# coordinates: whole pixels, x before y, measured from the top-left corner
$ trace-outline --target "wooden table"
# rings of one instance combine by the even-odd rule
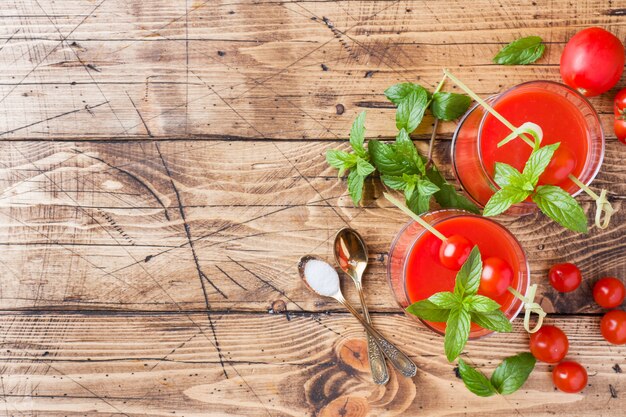
[[[531,262],[532,276],[550,320],[565,330],[571,340],[569,357],[583,363],[589,371],[589,386],[580,396],[554,392],[549,366],[540,363],[522,390],[510,396],[482,399],[468,392],[442,354],[442,339],[403,315],[393,301],[384,272],[391,239],[408,219],[382,198],[379,180],[367,181],[364,207],[353,207],[344,184],[324,162],[326,148],[347,148],[346,137],[355,114],[367,109],[367,137],[394,137],[393,109],[381,93],[389,85],[404,81],[418,82],[432,89],[447,66],[483,97],[531,79],[559,80],[558,60],[565,43],[576,31],[596,24],[626,38],[625,1],[475,2],[362,1],[70,0],[15,0],[0,8],[0,136],[1,225],[0,314],[0,416],[166,416],[365,416],[623,416],[626,403],[626,347],[609,346],[598,333],[601,311],[592,301],[590,288],[595,279],[608,274],[626,279],[626,176],[623,169],[625,150],[612,133],[612,98],[617,89],[593,99],[607,136],[605,161],[594,187],[609,187],[612,203],[621,210],[608,230],[593,228],[587,236],[568,232],[539,215],[497,218],[521,240]],[[313,253],[330,260],[333,233],[346,224],[361,231],[371,249],[365,287],[376,327],[410,353],[420,369],[413,380],[393,376],[386,387],[370,383],[363,330],[338,304],[311,296],[297,278],[296,263],[302,254]],[[489,372],[505,357],[528,349],[528,338],[517,320],[514,333],[469,342],[465,358]],[[492,65],[490,59],[505,43],[525,35],[541,35],[547,43],[546,55],[535,65],[508,67]],[[558,261],[576,262],[586,279],[576,294],[558,294],[545,282],[548,267]],[[444,123],[435,150],[435,159],[450,178],[450,138],[456,124]],[[432,119],[429,115],[413,136],[419,149],[425,152]],[[578,199],[590,213],[593,202],[584,195]],[[357,300],[351,284],[343,282],[348,298]]]

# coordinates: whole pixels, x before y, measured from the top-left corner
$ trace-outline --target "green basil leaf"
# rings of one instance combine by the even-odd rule
[[[348,176],[348,192],[352,199],[355,206],[358,206],[362,198],[363,189],[364,181],[364,177],[358,174],[357,170],[351,170]]]
[[[464,297],[468,295],[476,294],[479,287],[482,270],[482,262],[480,252],[478,246],[474,246],[471,251],[468,257],[457,274],[454,289],[454,293],[460,297]]]
[[[376,168],[377,168],[382,175],[395,176],[402,176],[406,169],[405,164],[397,158],[394,147],[388,144],[383,143],[377,140],[370,140],[368,144],[368,148],[370,152],[371,160]]]
[[[498,310],[501,306],[491,298],[484,296],[475,294],[467,296],[463,299],[463,303],[467,306],[468,310],[472,312],[488,312]]]
[[[491,330],[499,332],[508,332],[512,331],[512,325],[508,319],[500,309],[489,312],[471,312],[471,321],[482,328]]]
[[[451,309],[455,308],[460,307],[461,302],[461,298],[455,294],[451,292],[440,292],[434,294],[427,299],[440,308],[447,309]]]
[[[526,163],[523,172],[523,176],[532,183],[533,187],[537,184],[539,177],[543,173],[550,162],[555,152],[561,143],[554,143],[556,144],[547,145],[538,149],[533,151]]]
[[[364,146],[365,132],[365,128],[364,124],[366,112],[362,111],[357,117],[354,121],[351,128],[350,135],[350,143],[356,154],[362,158],[369,159],[367,151]]]
[[[464,196],[458,193],[453,185],[449,184],[434,165],[430,165],[432,166],[426,171],[426,175],[431,182],[438,186],[439,190],[434,195],[437,202],[444,208],[454,208],[468,211],[479,215],[480,211],[477,206]]]
[[[471,97],[464,95],[455,93],[441,92],[436,92],[432,97],[431,111],[436,118],[447,121],[456,119],[464,114],[468,109],[471,103]]]
[[[430,210],[430,205],[431,195],[425,195],[418,192],[413,192],[410,198],[406,199],[406,204],[408,208],[412,211],[417,214],[421,214]]]
[[[460,307],[451,310],[447,321],[446,322],[446,329],[444,339],[444,351],[449,362],[452,362],[461,353],[467,342],[470,331],[470,314],[465,308]]]
[[[529,36],[514,41],[502,48],[493,59],[493,63],[504,65],[526,65],[537,61],[543,54],[545,50],[545,46],[542,42],[542,38],[538,36]]]
[[[357,173],[361,176],[366,177],[373,172],[374,172],[375,168],[370,163],[363,159],[359,157],[357,161],[356,169]]]
[[[427,179],[418,179],[417,182],[417,188],[420,194],[429,196],[434,194],[439,191],[439,187],[438,187],[433,183]]]
[[[441,308],[434,304],[428,300],[423,300],[414,303],[407,307],[406,310],[407,312],[420,318],[424,320],[435,322],[446,322],[448,319],[451,310]]]
[[[428,98],[425,88],[419,87],[420,88],[410,92],[398,105],[396,113],[396,127],[399,129],[405,129],[409,133],[413,132],[421,122],[425,111]]]
[[[385,90],[384,94],[391,102],[397,105],[407,97],[410,92],[416,91],[424,88],[419,85],[411,83],[400,83],[391,86]]]
[[[514,356],[506,358],[495,370],[491,378],[491,382],[494,388],[502,395],[507,395],[516,391],[525,383],[536,364],[536,360],[532,354],[525,352]]]
[[[532,192],[524,190],[509,185],[502,188],[495,193],[489,200],[485,206],[483,212],[483,216],[494,216],[500,214],[505,211],[514,204],[524,201]]]
[[[333,167],[339,169],[349,169],[356,165],[357,161],[357,156],[353,154],[344,151],[338,150],[329,149],[326,153],[326,159],[328,164]]]
[[[555,221],[565,227],[573,231],[585,233],[588,231],[587,216],[582,208],[573,197],[558,186],[544,185],[538,187],[532,198],[542,212]]]
[[[534,187],[517,169],[507,164],[499,162],[495,162],[495,170],[494,181],[502,188],[511,185],[517,188],[528,191],[533,191]]]
[[[406,186],[406,183],[404,179],[400,176],[399,176],[382,175],[381,178],[382,182],[387,186],[392,189],[397,190],[404,190]]]
[[[477,395],[483,397],[488,397],[497,393],[496,389],[495,389],[488,378],[481,372],[466,364],[460,357],[458,362],[459,368],[459,373],[464,383],[468,390]]]

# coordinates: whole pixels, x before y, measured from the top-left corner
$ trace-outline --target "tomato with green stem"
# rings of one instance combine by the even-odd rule
[[[605,314],[601,320],[600,327],[602,336],[611,344],[619,345],[626,344],[626,312],[619,310],[614,310]]]
[[[469,240],[460,235],[453,235],[446,238],[441,244],[439,252],[439,259],[442,265],[451,270],[459,270],[463,264],[468,258],[473,246]]]
[[[548,276],[551,284],[557,291],[564,292],[571,292],[578,288],[582,280],[582,276],[580,271],[574,264],[568,263],[559,263],[561,264],[556,264],[550,268]]]
[[[604,308],[615,308],[621,304],[626,296],[626,288],[622,282],[616,278],[612,277],[604,277],[596,282],[593,288],[593,297],[597,304]]]
[[[542,362],[551,363],[558,363],[565,357],[568,351],[569,345],[568,339],[564,332],[558,327],[550,325],[543,325],[537,332],[530,334],[530,350],[534,357]]]
[[[587,372],[583,366],[577,362],[573,361],[563,361],[554,367],[553,372],[553,380],[554,384],[560,391],[568,393],[577,393],[583,390],[587,384],[588,380],[588,376]]]
[[[490,257],[483,260],[483,269],[481,275],[479,290],[479,294],[480,294],[493,298],[498,297],[505,293],[512,282],[513,278],[513,271],[507,262],[500,258],[496,257]]]

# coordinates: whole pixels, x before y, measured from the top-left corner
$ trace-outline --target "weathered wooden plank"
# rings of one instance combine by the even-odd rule
[[[367,184],[366,208],[353,208],[343,183],[336,180],[335,171],[327,167],[323,155],[326,148],[346,144],[317,142],[216,141],[165,141],[159,142],[81,143],[7,142],[0,145],[0,181],[3,191],[0,197],[1,263],[0,297],[3,309],[81,309],[198,310],[206,308],[199,275],[204,273],[208,301],[213,308],[265,312],[275,300],[286,301],[289,309],[323,311],[339,307],[311,296],[298,280],[295,267],[300,256],[311,252],[332,260],[332,239],[335,231],[349,224],[364,234],[370,248],[370,266],[366,278],[366,291],[373,311],[394,311],[396,307],[386,283],[385,258],[392,238],[408,219],[381,197],[382,189],[377,179]],[[539,284],[546,310],[564,313],[600,311],[591,301],[590,284],[602,275],[626,276],[624,252],[624,211],[620,211],[607,231],[595,229],[586,237],[565,231],[540,215],[498,218],[520,239],[531,260],[532,279]],[[573,261],[580,266],[587,282],[575,295],[561,296],[548,286],[545,276],[548,268],[557,261]],[[622,208],[625,182],[621,161],[622,145],[613,140],[608,144],[605,164],[595,184],[610,187],[616,208]],[[440,166],[448,166],[449,142],[438,142],[435,157]],[[352,300],[357,300],[349,284],[345,291]],[[581,198],[587,210],[592,208],[588,198]],[[423,153],[427,144],[416,142]]]
[[[22,1],[2,13],[0,65],[11,69],[0,74],[0,137],[8,139],[41,138],[134,138],[227,135],[280,139],[345,137],[355,113],[372,106],[368,126],[372,135],[393,136],[393,110],[387,107],[381,91],[395,82],[410,80],[434,86],[441,77],[441,67],[450,67],[480,94],[490,95],[521,82],[542,78],[559,81],[558,60],[565,41],[582,26],[603,25],[623,38],[626,34],[622,16],[611,12],[604,2],[585,2],[575,5],[559,0],[548,9],[530,4],[517,4],[513,14],[509,8],[490,7],[488,2],[480,2],[471,10],[452,1],[440,2],[434,7],[418,2],[232,2],[152,0],[140,3],[68,1],[61,7],[48,2]],[[510,39],[529,34],[542,35],[549,44],[546,56],[537,65],[510,68],[491,65],[490,57]],[[604,130],[611,134],[611,93],[592,100],[602,114]],[[429,118],[416,134],[425,135],[429,128]],[[450,135],[452,125],[445,125],[443,132]],[[336,105],[342,104],[344,112],[337,115]]]
[[[599,335],[598,317],[548,318],[567,333],[570,343],[569,357],[582,363],[589,372],[589,386],[579,395],[565,394],[553,391],[550,366],[539,363],[522,390],[507,397],[479,398],[467,391],[442,354],[443,339],[407,317],[400,315],[374,315],[375,324],[414,359],[420,371],[412,380],[400,377],[392,370],[391,382],[383,388],[370,382],[363,332],[353,318],[343,314],[317,316],[299,315],[261,315],[216,313],[211,314],[214,331],[204,314],[105,315],[87,314],[0,315],[0,325],[3,341],[0,359],[3,404],[0,408],[7,415],[34,413],[56,416],[101,415],[161,415],[172,414],[190,416],[250,415],[295,416],[307,415],[384,416],[390,415],[467,416],[509,416],[513,414],[544,416],[557,414],[582,416],[615,415],[625,407],[626,377],[614,370],[625,367],[626,348],[608,345]],[[513,333],[496,335],[469,342],[462,358],[489,373],[505,357],[528,349],[528,338],[520,325],[516,325]],[[612,398],[609,385],[615,389],[616,397]]]

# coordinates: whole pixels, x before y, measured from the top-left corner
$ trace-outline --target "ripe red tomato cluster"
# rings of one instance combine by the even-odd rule
[[[553,382],[558,389],[564,392],[573,393],[580,392],[587,385],[587,373],[584,367],[575,361],[562,361],[568,352],[569,342],[564,332],[556,326],[546,325],[530,336],[530,351],[538,360],[548,363],[558,363],[553,370]],[[613,277],[605,277],[598,280],[593,287],[593,297],[597,304],[604,308],[611,309],[620,305],[626,297],[626,288],[621,281]],[[571,292],[578,288],[582,280],[582,274],[576,266],[570,263],[555,264],[549,271],[548,276],[551,285],[560,292]],[[626,312],[619,310],[612,310],[605,314],[601,321],[600,328],[602,335],[610,344],[626,344]]]

